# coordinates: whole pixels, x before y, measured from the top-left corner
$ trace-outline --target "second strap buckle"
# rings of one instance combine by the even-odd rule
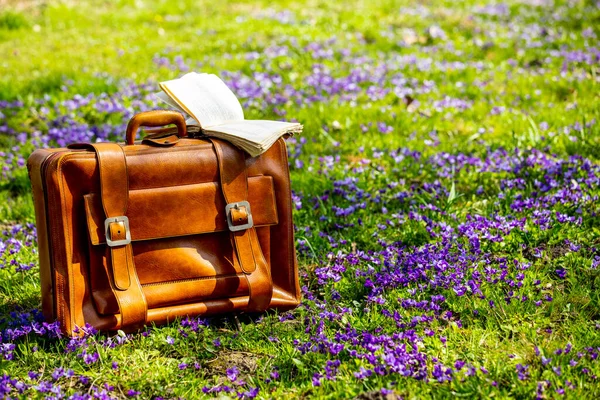
[[[127,216],[118,216],[116,217],[110,217],[105,220],[105,230],[106,244],[110,247],[121,246],[126,245],[131,243],[131,237],[129,225],[129,221]],[[112,240],[111,225],[111,224],[115,223],[122,223],[123,225],[125,238],[117,240]],[[118,231],[118,235],[122,232]]]
[[[251,212],[250,205],[248,201],[240,201],[238,202],[230,203],[226,205],[225,209],[228,226],[230,231],[234,232],[248,229],[253,227],[253,220]],[[246,214],[247,222],[242,224],[236,224],[233,222],[240,222],[235,220],[234,220],[232,208],[236,211],[242,212],[242,208],[244,208]]]

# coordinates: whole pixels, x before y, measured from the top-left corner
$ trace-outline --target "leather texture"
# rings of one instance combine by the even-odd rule
[[[248,284],[249,292],[249,299],[248,310],[253,311],[265,311],[269,304],[272,294],[271,278],[268,266],[259,243],[255,227],[251,226],[250,228],[230,232],[230,237],[233,247],[236,251],[239,262]],[[244,153],[220,140],[212,139],[217,157],[220,174],[221,187],[225,201],[229,204],[247,201],[248,197],[248,181]],[[249,217],[247,207],[242,205],[235,208],[231,208],[229,217],[234,225],[240,226],[248,223]]]
[[[271,309],[288,310],[300,304],[300,293],[294,244],[290,184],[285,142],[282,138],[261,156],[252,158],[230,144],[216,139],[187,138],[176,118],[155,113],[133,117],[126,137],[133,138],[139,126],[177,123],[180,134],[167,136],[168,144],[159,136],[129,145],[110,143],[81,144],[59,149],[36,150],[27,161],[32,183],[38,232],[43,312],[47,320],[59,320],[64,333],[70,334],[87,323],[101,330],[135,331],[148,324],[161,324],[186,316],[240,311],[255,312]]]

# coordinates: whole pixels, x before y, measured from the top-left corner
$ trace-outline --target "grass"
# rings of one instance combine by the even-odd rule
[[[2,395],[25,398],[55,395],[163,398],[242,397],[279,398],[532,398],[598,398],[600,341],[600,286],[599,162],[599,7],[594,1],[481,3],[380,1],[314,1],[304,2],[140,2],[0,2],[0,158],[3,167],[0,188],[1,253],[0,260],[0,370]],[[179,76],[188,69],[216,73],[236,88],[248,118],[295,119],[304,123],[304,134],[288,141],[295,209],[296,240],[304,298],[301,307],[283,315],[227,315],[204,320],[179,321],[135,335],[94,334],[77,341],[22,330],[35,325],[35,309],[41,305],[32,202],[24,160],[35,148],[101,137],[120,140],[130,113],[159,106],[149,95],[160,81]]]

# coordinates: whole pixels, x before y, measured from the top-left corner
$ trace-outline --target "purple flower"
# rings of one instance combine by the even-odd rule
[[[94,363],[98,361],[99,360],[99,356],[98,352],[88,353],[85,349],[81,354],[85,363],[85,364],[89,365]]]
[[[357,379],[364,379],[371,376],[373,373],[373,371],[369,369],[365,369],[364,367],[360,367],[360,371],[359,372],[355,372],[354,375]]]
[[[384,134],[388,134],[394,131],[392,126],[388,126],[385,122],[378,122],[377,125],[379,132]]]
[[[55,381],[59,379],[64,376],[65,372],[63,368],[56,368],[52,374],[52,379]]]
[[[226,370],[227,378],[232,382],[237,380],[239,372],[236,366],[233,367]]]
[[[529,373],[528,368],[529,370],[529,365],[525,364],[526,365],[518,364],[516,366],[516,370],[518,375],[518,379],[522,381],[527,380],[529,377]]]
[[[318,373],[314,373],[312,379],[312,385],[316,387],[321,386],[321,384],[322,374]]]
[[[246,399],[254,399],[258,394],[260,390],[260,388],[258,387],[253,387],[255,388],[251,388],[247,391],[242,394],[241,398]]]
[[[432,377],[436,379],[438,382],[451,381],[453,378],[453,370],[450,368],[446,367],[441,364],[435,364],[433,368],[432,375]]]
[[[544,365],[544,366],[550,363],[552,360],[551,358],[547,358],[543,356],[542,357],[542,365]]]

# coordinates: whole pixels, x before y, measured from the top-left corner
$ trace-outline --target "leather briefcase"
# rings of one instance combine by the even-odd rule
[[[58,320],[64,332],[70,334],[89,323],[98,330],[136,330],[147,324],[162,324],[179,317],[237,311],[258,312],[271,309],[287,310],[299,305],[300,295],[293,232],[290,182],[285,141],[281,139],[262,155],[252,158],[227,142],[209,138],[187,138],[185,121],[180,113],[167,111],[152,111],[135,115],[127,127],[126,144],[106,143],[72,145],[68,148],[36,150],[27,161],[34,197],[38,237],[43,314],[47,320]],[[160,126],[171,124],[177,125],[177,135],[156,134],[134,143],[136,132],[140,126]]]

